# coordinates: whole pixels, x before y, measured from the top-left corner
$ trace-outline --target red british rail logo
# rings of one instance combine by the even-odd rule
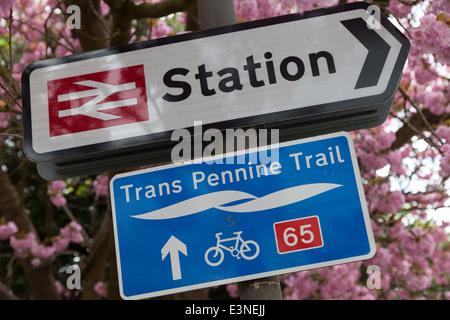
[[[117,69],[48,81],[49,124],[51,137],[117,126],[149,120],[144,71],[143,65],[138,65]]]

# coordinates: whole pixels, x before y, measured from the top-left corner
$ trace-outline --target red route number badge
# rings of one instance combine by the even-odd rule
[[[321,247],[323,246],[323,242],[319,219],[318,215],[309,217],[285,221],[274,223],[274,229],[278,252],[280,254],[309,249]]]

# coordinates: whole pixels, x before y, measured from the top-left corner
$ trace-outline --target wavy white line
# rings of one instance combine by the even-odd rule
[[[245,192],[232,190],[214,192],[189,199],[180,202],[163,208],[139,215],[133,215],[132,217],[141,219],[152,220],[168,219],[180,217],[198,213],[209,209],[214,208],[229,212],[243,213],[244,212],[254,212],[276,208],[298,202],[328,191],[343,186],[338,184],[322,183],[310,184],[297,186],[277,191],[258,198],[251,194]],[[235,205],[225,206],[226,204],[245,199],[249,199],[249,201]]]

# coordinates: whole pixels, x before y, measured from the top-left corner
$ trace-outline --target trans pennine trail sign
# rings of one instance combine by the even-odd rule
[[[193,130],[194,121],[202,121],[204,130],[211,128],[224,129],[251,126],[262,126],[280,129],[280,141],[343,130],[347,131],[376,126],[385,121],[397,89],[410,47],[408,39],[372,4],[358,2],[329,8],[271,18],[111,48],[33,63],[24,71],[22,79],[24,114],[24,151],[30,159],[37,162],[40,174],[49,179],[106,171],[166,160],[174,143],[170,141],[171,131],[183,128]]]
[[[352,141],[349,133],[335,133],[327,135],[283,143],[269,150],[271,161],[267,161],[267,150],[258,149],[204,160],[200,163],[174,164],[116,175],[110,183],[120,294],[125,299],[140,299],[302,270],[368,259],[374,255],[376,250],[362,184]]]

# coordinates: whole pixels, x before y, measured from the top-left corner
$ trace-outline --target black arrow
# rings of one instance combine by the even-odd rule
[[[376,86],[379,80],[384,65],[389,54],[390,47],[373,29],[369,29],[365,20],[360,18],[351,19],[342,21],[341,22],[369,51],[356,84],[355,89]]]

